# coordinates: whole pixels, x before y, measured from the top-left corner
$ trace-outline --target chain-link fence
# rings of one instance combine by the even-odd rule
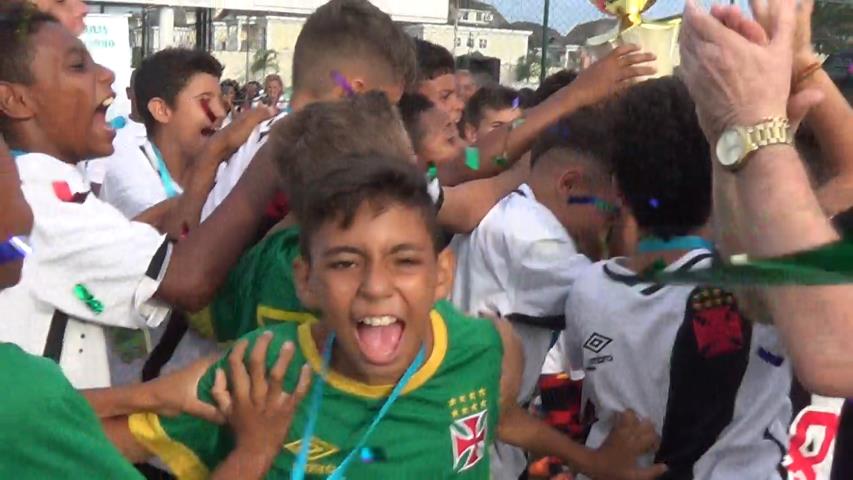
[[[476,72],[484,71],[499,79],[501,83],[517,87],[534,86],[546,75],[562,69],[579,69],[594,50],[589,45],[599,44],[607,38],[612,38],[619,29],[618,18],[600,12],[597,5],[601,0],[450,0],[451,19],[454,23],[454,52],[461,66]],[[838,70],[836,77],[846,75],[848,79],[853,78],[853,72],[848,72],[853,52],[853,0],[818,0],[814,16],[814,40],[818,50],[831,56],[826,68]],[[645,21],[662,21],[682,14],[685,0],[656,0],[643,15]],[[748,0],[697,0],[702,7],[709,8],[714,4],[735,4],[748,11]],[[676,41],[678,29],[673,29],[672,42]]]

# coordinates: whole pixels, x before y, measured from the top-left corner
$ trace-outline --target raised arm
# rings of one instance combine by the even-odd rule
[[[525,110],[525,121],[514,128],[509,124],[490,132],[473,145],[479,150],[480,167],[477,171],[466,167],[464,156],[439,167],[439,177],[444,185],[453,186],[466,181],[493,176],[504,169],[493,160],[498,157],[505,156],[508,162],[513,163],[529,150],[540,134],[564,116],[584,106],[596,103],[622,88],[631,84],[635,78],[655,73],[654,67],[646,64],[655,58],[653,54],[639,52],[639,47],[632,45],[625,45],[616,49],[606,57],[592,65],[581,73],[576,80],[535,107]]]
[[[722,131],[729,126],[756,124],[766,117],[785,116],[792,106],[800,108],[819,99],[821,94],[806,90],[789,99],[792,65],[791,45],[795,28],[795,0],[769,0],[765,8],[772,22],[767,33],[768,41],[755,43],[732,30],[688,0],[682,34],[681,53],[684,78],[696,102],[701,124],[711,144],[715,145]],[[793,146],[777,145],[762,148],[749,157],[745,166],[736,172],[727,171],[714,161],[714,209],[721,232],[721,246],[736,245],[753,257],[773,256],[817,247],[839,238],[824,214],[812,189],[804,166]],[[813,287],[780,287],[766,290],[762,298],[785,341],[800,379],[809,390],[829,396],[853,396],[853,357],[848,340],[853,333],[853,285]]]

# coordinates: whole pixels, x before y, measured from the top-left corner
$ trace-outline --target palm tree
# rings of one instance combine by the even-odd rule
[[[277,51],[270,49],[260,49],[255,52],[252,64],[251,63],[250,71],[254,74],[261,72],[264,77],[268,71],[275,72],[279,72],[278,57]]]

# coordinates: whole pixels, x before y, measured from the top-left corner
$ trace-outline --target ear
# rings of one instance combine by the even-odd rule
[[[300,256],[293,261],[294,282],[297,296],[302,304],[310,310],[314,310],[318,308],[316,297],[311,289],[309,284],[311,263]]]
[[[150,99],[147,106],[148,110],[152,116],[158,123],[167,124],[170,122],[172,115],[172,110],[166,102],[166,101],[158,97]]]
[[[35,116],[34,103],[29,94],[28,88],[23,85],[4,82],[0,82],[0,113],[14,120],[29,120]]]
[[[475,143],[477,140],[477,129],[471,124],[466,122],[464,125],[464,130],[465,140],[471,143]]]
[[[361,77],[354,77],[350,79],[350,85],[355,93],[358,94],[364,93],[368,90],[367,87],[367,82]]]
[[[453,285],[455,266],[455,257],[451,248],[448,247],[440,252],[437,259],[437,277],[434,301],[448,298],[451,292]]]
[[[577,189],[582,178],[581,170],[576,167],[571,166],[560,174],[558,186],[557,186],[560,196],[564,198],[568,197],[571,193]]]

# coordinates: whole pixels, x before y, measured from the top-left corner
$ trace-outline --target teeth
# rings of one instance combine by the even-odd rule
[[[109,97],[103,101],[101,105],[108,108],[109,107],[113,104],[114,100],[114,98],[113,97]]]
[[[369,326],[377,327],[382,326],[387,326],[397,322],[396,318],[392,316],[380,316],[376,317],[367,317],[360,320],[360,323],[363,323]]]

